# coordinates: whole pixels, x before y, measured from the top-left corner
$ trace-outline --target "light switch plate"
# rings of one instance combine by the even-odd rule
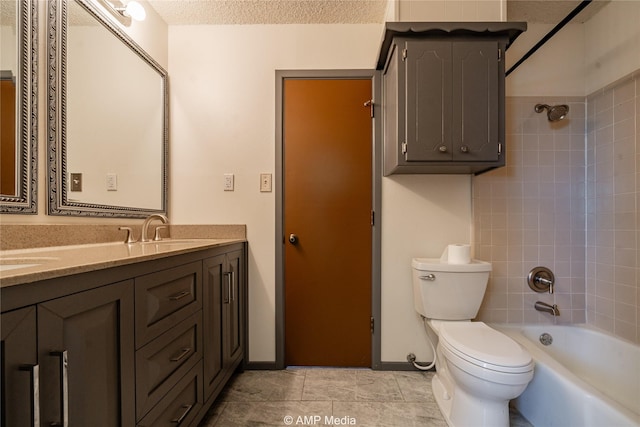
[[[117,191],[117,174],[113,173],[107,173],[106,178],[106,187],[107,191]]]
[[[260,174],[260,191],[263,192],[271,192],[272,190],[272,174],[268,173],[264,173]]]
[[[81,192],[82,190],[82,173],[71,173],[70,176],[70,191],[75,192]]]
[[[230,173],[225,173],[224,176],[224,191],[234,191],[234,174]]]

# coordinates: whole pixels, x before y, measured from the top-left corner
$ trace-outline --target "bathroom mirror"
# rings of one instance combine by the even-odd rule
[[[35,214],[37,210],[37,37],[37,9],[38,5],[36,0],[0,1],[0,82],[1,86],[0,93],[2,103],[0,107],[1,150],[0,155],[0,213],[21,214]]]
[[[49,0],[48,5],[48,100],[49,215],[62,215],[136,218],[167,211],[168,97],[166,71],[138,45],[88,0]]]

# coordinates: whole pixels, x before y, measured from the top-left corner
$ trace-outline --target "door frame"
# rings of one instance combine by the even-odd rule
[[[372,204],[374,223],[371,230],[372,235],[371,310],[374,325],[371,346],[371,369],[380,369],[381,359],[381,217],[382,138],[382,125],[380,105],[381,93],[381,71],[352,69],[353,70],[276,70],[276,132],[275,181],[276,225],[275,229],[276,279],[275,299],[276,329],[276,369],[285,369],[285,330],[284,313],[285,309],[284,268],[284,184],[283,179],[284,175],[283,99],[284,80],[291,79],[370,79],[372,83],[373,110],[372,129]]]

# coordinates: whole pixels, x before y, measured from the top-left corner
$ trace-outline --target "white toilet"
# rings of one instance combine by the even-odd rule
[[[478,312],[487,285],[491,264],[473,259],[469,264],[449,264],[438,259],[416,258],[412,260],[414,301],[415,309],[427,320],[427,324],[439,338],[436,353],[436,372],[432,381],[432,387],[436,401],[449,426],[460,427],[472,426],[509,427],[509,400],[516,398],[522,393],[533,377],[534,362],[528,352],[512,339],[481,322],[471,322]]]

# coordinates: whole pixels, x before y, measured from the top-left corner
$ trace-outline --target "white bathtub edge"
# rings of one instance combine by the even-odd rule
[[[626,426],[640,426],[640,415],[631,411],[581,379],[576,375],[539,348],[522,334],[521,329],[529,325],[515,325],[491,324],[490,326],[506,334],[527,349],[536,363],[534,370],[534,378],[521,397],[514,402],[519,411],[533,424],[537,426],[554,427],[566,427],[570,425],[578,427],[585,427],[589,426],[598,427],[605,425],[609,427]],[[559,382],[553,386],[558,390],[547,389],[546,396],[535,396],[532,391],[542,390],[543,385],[536,381],[536,369],[539,374],[551,375],[551,370],[557,373],[555,380]],[[565,411],[568,404],[573,404],[576,409],[578,419],[572,419],[569,414],[554,411],[553,405],[557,399],[567,399],[562,393],[576,394],[572,402],[561,402]],[[610,419],[600,419],[600,412],[610,412],[615,420],[613,425]],[[583,327],[583,325],[562,325],[569,327]],[[525,402],[524,399],[535,400],[535,402]],[[539,327],[545,325],[533,325]],[[547,408],[546,412],[540,412]],[[535,411],[535,417],[531,414]]]

